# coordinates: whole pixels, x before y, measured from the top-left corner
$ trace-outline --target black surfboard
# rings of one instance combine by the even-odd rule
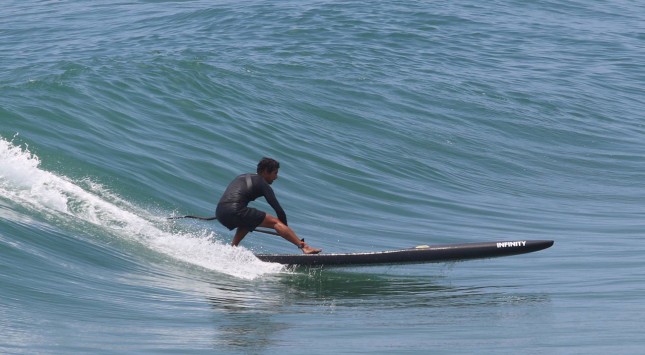
[[[397,250],[374,252],[318,254],[314,255],[298,254],[256,254],[258,258],[263,261],[298,266],[331,266],[354,265],[370,265],[428,263],[448,262],[509,256],[533,252],[549,248],[555,243],[551,240],[523,240],[519,241],[510,241],[452,244],[437,245],[429,246],[425,245],[412,248]]]

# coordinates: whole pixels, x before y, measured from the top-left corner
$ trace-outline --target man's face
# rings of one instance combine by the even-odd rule
[[[280,169],[277,169],[271,172],[266,171],[266,170],[262,172],[261,176],[263,177],[268,184],[272,184],[278,177],[278,170]]]

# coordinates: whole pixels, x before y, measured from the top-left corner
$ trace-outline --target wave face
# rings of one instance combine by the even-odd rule
[[[645,11],[637,2],[436,2],[332,2],[218,1],[109,3],[66,1],[40,3],[9,1],[0,12],[0,270],[0,353],[211,353],[300,353],[303,347],[331,352],[420,352],[432,348],[453,352],[567,352],[573,347],[583,353],[637,353],[645,345],[640,334],[643,288],[642,242],[645,169],[643,74]],[[212,215],[218,198],[230,180],[240,173],[252,172],[263,155],[281,161],[280,177],[273,186],[293,228],[311,244],[328,252],[374,251],[444,243],[555,239],[555,247],[532,255],[456,264],[322,270],[291,270],[255,259],[255,252],[290,253],[299,251],[280,238],[253,233],[237,248],[228,246],[233,234],[215,222],[166,220],[171,215]],[[270,206],[259,200],[253,206],[271,212]]]

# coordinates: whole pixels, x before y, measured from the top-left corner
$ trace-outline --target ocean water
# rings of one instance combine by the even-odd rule
[[[377,353],[640,354],[645,346],[645,265],[643,261],[645,217],[645,5],[636,1],[365,1],[8,1],[0,11],[0,354],[132,353],[225,354]],[[167,216],[182,214],[212,215],[220,194],[235,175],[251,171],[263,155],[281,161],[280,177],[273,186],[295,232],[326,252],[376,251],[430,244],[533,239],[555,239],[553,248],[523,256],[445,264],[294,270],[256,260],[254,252],[291,253],[298,250],[280,238],[254,233],[237,248],[228,246],[233,234],[215,222],[165,220]],[[271,211],[263,200],[253,206]]]

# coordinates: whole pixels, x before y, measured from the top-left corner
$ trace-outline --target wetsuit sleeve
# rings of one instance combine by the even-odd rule
[[[267,183],[263,183],[263,193],[266,200],[269,204],[275,211],[279,220],[287,226],[287,217],[285,212],[282,208],[274,194],[273,189]]]

